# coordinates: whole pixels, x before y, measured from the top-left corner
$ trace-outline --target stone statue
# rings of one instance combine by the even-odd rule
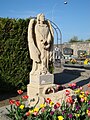
[[[45,20],[45,18],[44,14],[38,14],[36,19],[31,19],[29,23],[28,30],[28,41],[30,56],[33,61],[32,72],[31,70],[30,74],[35,74],[44,75],[49,73],[48,68],[49,70],[49,61],[52,61],[53,57],[53,37],[54,35],[53,30],[51,24],[49,20]]]

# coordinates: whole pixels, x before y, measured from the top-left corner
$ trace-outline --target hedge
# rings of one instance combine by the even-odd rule
[[[32,68],[31,69],[32,64],[32,60],[30,59],[28,46],[27,35],[28,30],[28,26],[30,19],[31,18],[24,19],[0,18],[0,93],[8,91],[7,92],[14,90],[12,91],[16,91],[16,89],[19,89],[26,90],[27,86],[27,85],[29,82],[29,74]],[[53,62],[49,63],[49,70],[52,74],[53,71]]]
[[[29,81],[29,80],[28,76],[31,69],[32,62],[29,55],[28,46],[27,35],[29,20],[31,19],[16,19],[4,18],[0,18],[0,92],[9,91],[17,89],[26,89],[26,86]]]

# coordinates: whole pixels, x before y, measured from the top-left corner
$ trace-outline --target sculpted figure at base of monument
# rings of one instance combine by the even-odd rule
[[[38,14],[36,19],[31,19],[29,23],[28,30],[28,44],[29,48],[30,56],[33,61],[32,70],[30,73],[31,74],[35,74],[44,75],[49,73],[48,68],[49,70],[49,61],[52,61],[53,55],[53,35],[54,37],[53,30],[51,24],[49,20],[45,20],[45,18],[44,14]]]

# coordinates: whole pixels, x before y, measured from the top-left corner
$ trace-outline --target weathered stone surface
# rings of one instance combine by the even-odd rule
[[[51,98],[51,99],[54,103],[59,102],[62,104],[63,101],[65,101],[65,103],[68,96],[66,94],[66,90],[70,91],[69,97],[70,96],[72,96],[74,100],[75,98],[76,100],[76,95],[73,90],[68,88],[69,89],[65,89],[54,93],[46,94],[45,93],[44,98]]]
[[[27,95],[29,96],[28,101],[31,106],[32,106],[36,104],[39,98],[39,102],[38,105],[44,102],[44,97],[45,93],[44,93],[46,89],[52,87],[56,85],[54,84],[45,84],[41,85],[37,84],[28,84],[27,87]],[[30,102],[31,99],[34,99],[35,101]]]
[[[32,71],[30,73],[30,84],[28,84],[27,89],[27,94],[29,97],[29,101],[32,97],[32,100],[34,97],[36,102],[37,99],[37,94],[41,95],[44,88],[44,87],[48,86],[52,86],[54,81],[54,75],[50,74],[49,71],[49,61],[52,61],[53,57],[53,39],[54,35],[52,26],[49,20],[46,20],[44,14],[38,14],[36,19],[31,19],[29,23],[28,30],[28,43],[30,55],[30,57],[33,61]]]
[[[38,14],[37,17],[37,19],[31,19],[28,27],[28,44],[30,53],[30,57],[33,61],[32,72],[31,70],[30,74],[37,75],[41,75],[41,74],[43,75],[48,73],[49,71],[48,72],[49,66],[49,61],[52,61],[53,55],[53,29],[50,22],[51,21],[45,20],[45,18],[44,14]]]
[[[46,90],[51,86],[47,86],[46,88],[45,86],[42,92],[42,94],[35,95],[34,97],[35,101],[33,102],[29,102],[31,106],[35,105],[37,102],[37,106],[41,106],[39,105],[45,102],[45,99],[49,98],[55,103],[60,102],[58,103],[62,104],[64,100],[65,104],[68,97],[69,96],[71,96],[74,100],[74,102],[73,107],[74,105],[77,100],[76,94],[75,94],[73,90],[68,88],[69,89],[65,89],[54,93],[54,92],[49,94],[45,94]],[[66,90],[70,91],[70,94],[67,96],[66,94]],[[31,92],[32,92],[32,91],[31,90]],[[31,98],[32,98],[32,97],[31,96]]]
[[[30,84],[37,84],[41,85],[48,84],[53,84],[54,80],[54,75],[53,74],[39,75],[34,75],[30,74]]]

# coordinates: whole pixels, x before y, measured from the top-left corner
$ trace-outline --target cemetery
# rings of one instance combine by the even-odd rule
[[[1,86],[0,90],[3,92],[16,90],[19,96],[20,94],[20,99],[15,100],[11,98],[9,100],[9,106],[6,106],[6,110],[1,107],[0,112],[0,120],[55,120],[89,120],[90,116],[90,79],[89,72],[86,68],[90,69],[90,58],[87,58],[86,52],[82,50],[78,52],[78,57],[73,57],[73,48],[64,48],[62,53],[58,47],[53,50],[54,44],[54,30],[52,25],[53,23],[47,19],[46,19],[44,14],[38,14],[37,16],[29,19],[25,20],[6,19],[2,18],[2,49],[1,47],[2,66]],[[86,79],[86,81],[82,80],[77,81],[79,77]],[[69,72],[71,72],[74,82],[70,78],[71,77]],[[13,41],[13,38],[17,33],[18,35]],[[19,34],[16,30],[17,27],[19,27]],[[84,91],[83,89],[82,85],[85,85]],[[26,93],[24,96],[23,94],[26,89]],[[28,28],[21,27],[25,25]],[[4,26],[3,22],[7,22]],[[86,76],[82,76],[84,72]],[[62,75],[65,79],[63,81]],[[28,39],[26,36],[28,33]],[[70,81],[67,81],[68,77]],[[13,27],[13,29],[8,29]],[[28,41],[23,41],[26,39]],[[75,72],[77,74],[75,77]],[[6,84],[7,80],[9,82]],[[28,81],[24,80],[27,79]]]

